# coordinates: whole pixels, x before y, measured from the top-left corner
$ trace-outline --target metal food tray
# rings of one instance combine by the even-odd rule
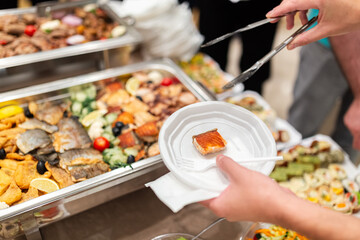
[[[89,69],[93,68],[93,71],[121,65],[122,60],[126,63],[128,56],[119,56],[124,54],[128,55],[142,40],[141,35],[131,26],[130,26],[112,10],[106,1],[94,0],[88,0],[84,1],[80,1],[64,3],[60,3],[49,7],[50,11],[55,10],[65,10],[83,6],[87,4],[94,3],[98,4],[114,22],[120,23],[128,28],[126,32],[123,36],[110,39],[93,41],[77,45],[50,50],[4,58],[0,58],[0,76],[2,80],[0,85],[12,84],[23,81],[26,79],[37,79],[38,83],[40,78],[50,79],[55,77],[55,80],[76,75],[87,73],[90,71],[83,69]],[[32,8],[18,9],[0,10],[0,16],[9,14],[20,15],[28,13],[38,13],[37,7],[30,7]],[[90,59],[96,60],[96,64],[91,63],[84,66],[80,64]],[[65,65],[71,65],[66,68],[59,69]],[[118,63],[118,65],[112,66],[109,63]],[[49,70],[56,74],[49,74]],[[118,49],[125,50],[119,53]],[[29,76],[29,72],[34,73]],[[42,83],[47,81],[43,79]],[[60,75],[66,73],[68,75]],[[78,65],[78,68],[73,66]]]
[[[162,162],[160,154],[153,157],[142,160],[132,164],[133,169],[128,168],[120,168],[59,190],[36,198],[0,211],[0,239],[8,239],[25,234],[28,239],[41,239],[39,228],[62,219],[93,207],[120,196],[144,187],[145,183],[153,180],[167,172]],[[15,100],[21,103],[25,103],[31,100],[39,100],[50,101],[69,97],[65,90],[71,87],[89,83],[100,83],[109,78],[133,73],[138,71],[157,70],[171,74],[178,78],[200,101],[214,100],[213,96],[211,95],[198,84],[190,79],[175,63],[168,59],[152,61],[110,69],[98,72],[56,81],[0,94],[0,102],[11,100]],[[43,217],[41,212],[52,208],[58,214],[49,218]],[[6,235],[5,237],[3,230],[6,228]]]

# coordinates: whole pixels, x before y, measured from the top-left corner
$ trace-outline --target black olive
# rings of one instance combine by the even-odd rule
[[[133,155],[129,155],[127,159],[127,164],[130,164],[135,162],[135,157]]]
[[[34,117],[32,113],[30,111],[28,107],[24,107],[24,113],[27,118],[33,118]]]
[[[0,159],[5,159],[6,157],[6,152],[2,147],[0,150]]]
[[[112,130],[113,135],[116,137],[120,135],[121,133],[121,129],[117,127],[113,127]]]
[[[63,113],[63,117],[67,118],[69,116],[68,111],[66,111]]]
[[[154,82],[150,80],[145,83],[149,84],[152,84]]]
[[[118,122],[115,123],[115,127],[119,128],[120,129],[121,129],[125,126],[123,122],[118,121]]]
[[[38,160],[37,167],[37,172],[42,175],[43,174],[47,171],[46,167],[45,166],[45,162],[40,160],[39,162]]]
[[[142,97],[141,96],[137,96],[135,97],[141,101],[143,101]]]

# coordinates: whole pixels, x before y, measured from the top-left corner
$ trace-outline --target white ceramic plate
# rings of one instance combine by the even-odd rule
[[[223,190],[227,187],[228,183],[227,179],[217,167],[200,172],[187,171],[178,166],[182,158],[194,158],[199,161],[214,160],[218,154],[223,154],[233,158],[246,158],[255,157],[276,156],[276,149],[275,142],[268,128],[260,119],[250,112],[238,106],[223,102],[211,101],[193,104],[179,110],[170,116],[165,122],[161,129],[159,136],[159,145],[162,158],[165,164],[172,173],[181,181],[186,184],[196,188],[219,192]],[[197,151],[192,142],[192,136],[198,134],[214,129],[216,127],[218,131],[227,142],[226,149],[221,152],[204,156]],[[274,162],[265,162],[263,163],[255,163],[243,164],[249,168],[261,172],[266,175],[270,174],[275,164]]]

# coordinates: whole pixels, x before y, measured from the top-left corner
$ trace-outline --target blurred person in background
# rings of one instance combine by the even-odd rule
[[[265,13],[281,2],[278,0],[270,0],[266,1],[258,0],[196,0],[195,5],[200,9],[199,26],[200,33],[205,37],[204,43],[227,33],[254,22],[264,19]],[[272,49],[273,42],[276,30],[276,24],[265,24],[267,25],[238,34],[242,42],[242,55],[240,61],[240,68],[243,72],[250,67],[258,60],[266,54]],[[212,57],[215,61],[219,63],[220,67],[224,70],[226,69],[229,46],[231,40],[230,38],[206,48],[200,50]],[[270,77],[270,63],[268,62],[254,74],[253,79],[245,82],[245,89],[255,91],[261,94],[263,83]]]
[[[0,3],[0,9],[6,9],[17,8],[18,6],[18,0],[1,0]],[[41,2],[45,2],[50,0],[31,0],[32,5],[35,5]]]
[[[351,159],[354,161],[359,153],[352,147],[353,138],[347,127],[345,126],[344,119],[345,114],[353,100],[353,95],[350,89],[347,81],[338,63],[334,52],[341,51],[342,45],[333,37],[319,40],[318,42],[311,43],[302,47],[300,53],[300,62],[299,69],[294,89],[294,99],[289,111],[289,117],[288,121],[306,138],[316,134],[324,123],[329,113],[333,108],[337,100],[341,98],[341,105],[338,113],[334,130],[330,136],[349,154]],[[309,14],[309,19],[318,14],[318,10],[311,10]],[[343,38],[342,35],[337,38]]]

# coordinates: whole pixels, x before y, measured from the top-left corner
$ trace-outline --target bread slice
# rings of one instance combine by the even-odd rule
[[[206,155],[212,153],[218,152],[224,149],[225,149],[227,143],[218,132],[217,129],[215,129],[196,135],[193,136],[193,143],[196,148],[202,155]]]

